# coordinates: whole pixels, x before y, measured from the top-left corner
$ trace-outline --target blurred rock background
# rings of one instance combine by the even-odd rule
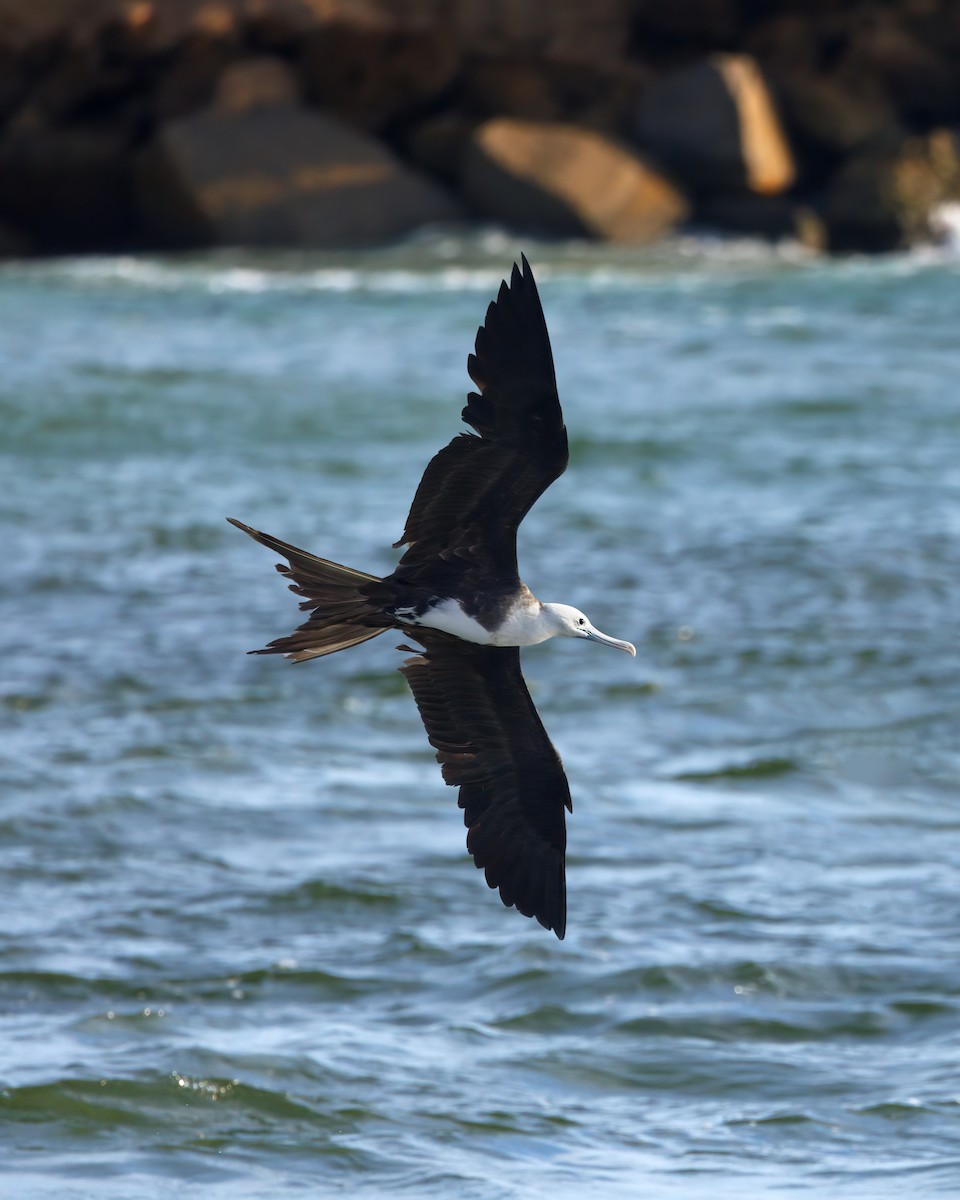
[[[684,223],[803,241],[828,251],[885,251],[932,237],[931,215],[960,194],[960,4],[953,0],[521,0],[0,0],[0,256],[228,245],[342,246],[371,244],[429,224],[481,219],[542,233],[635,242],[653,239]]]

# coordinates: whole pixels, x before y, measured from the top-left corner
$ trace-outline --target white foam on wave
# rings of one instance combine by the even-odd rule
[[[949,202],[938,206],[931,215],[930,223],[932,230],[942,246],[955,254],[960,255],[960,202]]]
[[[668,279],[676,288],[695,291],[723,279],[735,280],[756,273],[826,267],[843,274],[866,272],[906,274],[931,264],[960,260],[960,203],[941,206],[933,220],[939,242],[890,255],[860,256],[830,261],[790,239],[775,243],[756,238],[686,232],[644,247],[611,246],[583,241],[548,242],[520,239],[493,228],[462,234],[427,231],[399,244],[366,252],[219,251],[187,256],[126,255],[11,263],[0,266],[1,271],[41,285],[46,281],[89,289],[126,287],[145,292],[253,296],[264,294],[344,294],[426,295],[495,292],[510,263],[524,250],[535,265],[538,280],[574,283],[577,289],[603,291],[661,286]]]
[[[700,277],[805,261],[810,253],[792,242],[773,245],[758,239],[683,234],[646,247],[611,246],[585,241],[544,242],[512,236],[500,229],[487,228],[463,234],[428,230],[392,247],[355,253],[308,251],[213,251],[199,255],[172,256],[142,255],[99,256],[7,264],[0,271],[43,284],[44,280],[91,289],[125,287],[142,291],[248,295],[267,293],[378,293],[398,295],[488,292],[497,288],[509,265],[525,251],[536,267],[537,279],[573,279],[580,288],[602,290],[656,283],[666,276],[683,278],[693,287]]]
[[[193,291],[238,294],[329,292],[379,292],[401,294],[490,290],[499,283],[503,269],[453,266],[436,269],[425,263],[423,269],[331,266],[301,269],[288,265],[244,266],[221,264],[214,260],[197,260],[186,263],[156,258],[120,256],[79,259],[17,266],[18,271],[38,279],[56,279],[88,287],[124,285],[148,291]]]

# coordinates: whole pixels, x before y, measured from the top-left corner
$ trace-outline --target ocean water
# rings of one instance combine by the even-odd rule
[[[832,263],[752,244],[683,240],[644,252],[516,242],[491,234],[465,241],[436,237],[365,255],[105,259],[0,268],[0,895],[0,1194],[14,1198],[393,1196],[493,1199],[956,1196],[960,1191],[960,336],[960,258],[947,251]],[[389,637],[299,668],[243,653],[291,629],[299,616],[267,553],[224,523],[232,515],[333,559],[385,574],[424,462],[460,428],[467,354],[487,303],[521,248],[539,277],[572,447],[571,468],[531,512],[520,538],[523,576],[540,596],[581,606],[600,628],[638,644],[637,660],[594,645],[552,642],[524,653],[525,674],[571,779],[566,942],[500,905],[466,855],[461,815],[433,760]]]

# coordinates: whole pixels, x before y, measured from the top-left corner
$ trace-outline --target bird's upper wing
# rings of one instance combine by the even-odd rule
[[[476,645],[420,627],[410,633],[424,646],[424,653],[406,660],[400,669],[410,685],[446,783],[460,787],[459,802],[467,829],[467,847],[491,888],[498,888],[503,901],[564,938],[566,914],[565,863],[566,830],[564,809],[572,809],[568,785],[560,759],[543,726],[520,671],[519,648]]]
[[[468,372],[480,391],[470,393],[462,417],[478,434],[460,433],[430,461],[420,482],[399,545],[410,545],[398,569],[437,558],[440,554],[496,554],[498,562],[516,564],[516,531],[525,514],[550,483],[562,474],[568,461],[568,444],[557,391],[549,337],[532,271],[524,256],[522,272],[515,264],[509,285],[504,281],[477,334],[475,353],[468,358]]]

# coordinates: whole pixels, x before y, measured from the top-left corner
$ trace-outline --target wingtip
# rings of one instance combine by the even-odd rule
[[[564,912],[558,916],[554,917],[546,915],[535,914],[537,920],[541,926],[553,933],[559,941],[565,940],[566,926],[566,913]]]
[[[525,913],[518,908],[522,915],[531,916],[546,930],[553,933],[559,941],[564,941],[566,930],[566,916],[565,912],[559,915],[552,914],[548,912],[541,912]]]
[[[538,287],[531,265],[525,254],[521,253],[520,260],[522,271],[518,270],[515,263],[511,280],[511,286],[517,293],[521,293],[531,302],[535,302],[539,307],[540,301]]]
[[[531,266],[525,254],[521,252],[519,264],[515,261],[512,268],[510,279],[510,289],[517,292],[527,286],[536,289],[536,284]]]
[[[559,893],[554,894],[549,887],[544,888],[542,894],[531,893],[522,883],[516,885],[516,872],[504,875],[493,862],[478,858],[477,847],[471,846],[473,827],[468,831],[467,846],[474,859],[475,865],[480,868],[482,863],[486,881],[489,887],[498,891],[502,903],[508,908],[514,908],[522,915],[532,919],[549,932],[553,932],[559,941],[565,940],[567,914],[566,909],[566,887],[562,861],[560,865],[560,876]],[[529,875],[524,883],[529,884]]]

